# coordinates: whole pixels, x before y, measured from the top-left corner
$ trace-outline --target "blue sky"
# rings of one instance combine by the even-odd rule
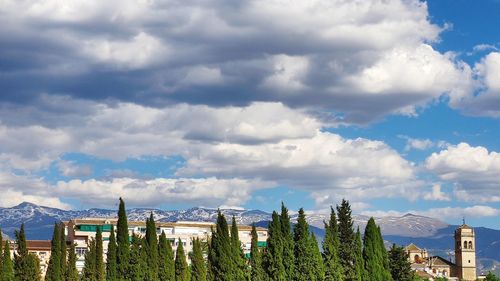
[[[355,213],[377,216],[400,215],[410,212],[440,218],[451,223],[460,223],[464,216],[470,224],[500,228],[496,219],[500,213],[500,35],[494,27],[499,26],[500,1],[445,0],[433,1],[402,0],[349,2],[320,0],[306,1],[185,1],[180,6],[171,1],[50,1],[39,3],[32,1],[5,1],[0,10],[0,82],[0,189],[3,193],[0,206],[7,207],[26,201],[57,207],[78,209],[94,207],[114,208],[119,195],[125,198],[128,205],[169,209],[228,206],[272,211],[283,201],[293,210],[303,207],[311,212],[324,212],[344,198],[350,199]]]

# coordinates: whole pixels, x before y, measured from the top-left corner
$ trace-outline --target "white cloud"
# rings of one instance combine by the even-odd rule
[[[471,201],[494,202],[500,202],[500,191],[498,187],[500,183],[498,176],[500,172],[500,154],[493,151],[489,152],[486,148],[480,146],[474,147],[466,143],[461,143],[457,145],[451,145],[437,153],[434,153],[426,159],[425,165],[428,170],[436,174],[443,180],[451,182],[455,185],[455,196],[462,200]]]
[[[92,175],[93,171],[92,167],[88,165],[79,165],[73,162],[61,160],[57,162],[58,167],[61,174],[67,177],[86,177]]]
[[[103,38],[94,38],[87,40],[83,43],[83,53],[98,62],[108,63],[115,67],[130,69],[138,69],[161,63],[166,57],[168,53],[168,48],[157,38],[144,32],[141,32],[126,41],[115,41]]]
[[[441,190],[441,185],[439,184],[434,184],[432,187],[432,191],[428,193],[425,193],[423,198],[426,200],[446,201],[450,201],[451,200],[449,196]]]
[[[78,180],[73,180],[66,182],[61,181],[57,183],[56,190],[61,196],[77,200],[82,204],[88,206],[109,206],[120,197],[124,198],[128,204],[136,206],[156,206],[169,203],[177,203],[181,202],[202,205],[216,206],[221,204],[228,205],[239,205],[243,204],[251,197],[251,193],[256,190],[267,187],[271,187],[272,183],[267,183],[260,181],[251,181],[237,178],[227,179],[220,179],[213,177],[207,178],[181,178],[177,179],[159,178],[147,180],[128,178],[116,178],[105,181],[92,179],[84,181]]]
[[[407,140],[407,142],[404,150],[407,151],[409,151],[413,149],[420,150],[426,150],[435,146],[434,142],[428,139],[417,139],[404,136],[400,136],[403,138]]]
[[[23,202],[30,202],[41,205],[63,209],[68,209],[71,207],[67,204],[62,202],[56,194],[42,179],[16,175],[8,172],[0,171],[0,190],[2,194],[0,197],[0,207],[11,207],[19,204]]]
[[[467,94],[455,99],[452,98],[450,103],[452,107],[460,109],[465,113],[471,115],[481,116],[500,117],[500,107],[498,106],[500,103],[500,82],[498,78],[500,75],[500,52],[494,51],[487,55],[478,63],[474,66],[474,73],[476,77],[476,87],[475,91],[471,91]]]
[[[430,23],[427,3],[417,0],[363,1],[321,0],[284,2],[280,0],[227,2],[223,1],[186,1],[180,6],[175,0],[145,1],[41,1],[19,1],[5,0],[0,8],[2,14],[0,35],[10,38],[14,35],[25,46],[33,46],[33,50],[26,50],[31,56],[16,57],[24,66],[29,59],[29,66],[12,73],[13,84],[25,85],[26,71],[40,79],[52,75],[57,78],[54,87],[72,95],[99,99],[108,97],[145,104],[164,104],[181,101],[195,104],[238,105],[261,101],[279,102],[295,108],[315,106],[336,112],[345,117],[345,122],[366,123],[390,114],[415,114],[415,107],[422,106],[445,94],[450,95],[452,100],[461,99],[472,87],[471,69],[449,53],[441,54],[428,44],[438,41],[443,28]],[[75,87],[68,91],[65,85],[76,80],[99,74],[105,75],[92,90],[87,87]],[[92,95],[88,92],[103,88],[107,90]],[[61,78],[71,72],[70,82]],[[42,88],[32,93],[37,96]],[[16,48],[7,44],[4,48]]]
[[[361,213],[364,215],[378,217],[396,216],[397,217],[402,216],[409,213],[424,216],[441,219],[462,219],[463,217],[470,218],[492,217],[500,215],[500,210],[489,206],[481,205],[476,205],[468,207],[453,207],[431,208],[425,211],[419,210],[398,211],[394,210],[384,211],[365,211]]]

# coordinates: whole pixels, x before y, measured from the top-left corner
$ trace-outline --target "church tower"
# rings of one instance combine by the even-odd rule
[[[464,220],[464,224],[455,230],[455,249],[456,267],[456,271],[457,277],[461,280],[476,280],[476,268],[475,235],[474,230],[470,226],[466,225]]]

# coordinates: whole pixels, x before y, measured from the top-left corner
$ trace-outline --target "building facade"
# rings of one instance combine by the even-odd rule
[[[473,229],[464,223],[455,230],[454,238],[455,252],[455,263],[439,256],[429,256],[426,250],[420,248],[413,244],[406,246],[405,249],[412,268],[414,270],[420,275],[429,275],[435,278],[438,277],[444,277],[450,280],[454,280],[473,281],[478,279],[477,272],[476,263],[475,234]]]
[[[51,254],[51,240],[27,240],[26,245],[28,252],[34,255],[38,258],[40,266],[40,272],[43,278],[45,276],[48,266]],[[15,252],[17,254],[17,244],[13,242],[10,242],[11,257],[13,260]]]
[[[65,222],[66,232],[68,241],[75,244],[77,256],[77,268],[80,272],[84,265],[84,256],[87,250],[88,244],[91,239],[95,239],[97,228],[102,229],[104,254],[104,260],[106,260],[106,254],[109,242],[109,237],[113,226],[116,233],[117,218],[81,218],[75,219]],[[173,247],[174,253],[179,243],[179,239],[183,246],[189,263],[189,253],[192,252],[192,240],[198,238],[204,242],[212,235],[212,228],[215,228],[215,224],[208,222],[197,222],[179,221],[177,222],[156,222],[156,232],[159,237],[163,231]],[[243,225],[238,225],[239,237],[245,255],[249,255],[251,242],[251,226]],[[146,231],[146,225],[144,221],[128,221],[129,235],[144,236]],[[259,227],[257,229],[259,246],[265,247],[267,238],[267,229]]]

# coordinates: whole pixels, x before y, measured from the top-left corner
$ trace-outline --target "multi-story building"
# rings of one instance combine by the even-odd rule
[[[95,239],[97,228],[102,229],[104,254],[108,248],[110,232],[113,226],[116,233],[117,218],[81,218],[79,219],[73,219],[65,223],[67,239],[72,243],[75,243],[76,251],[78,259],[77,264],[78,271],[82,269],[84,264],[84,255],[87,250],[88,243],[91,239]],[[198,238],[204,242],[211,236],[213,227],[214,229],[216,224],[208,222],[197,222],[180,221],[176,222],[156,222],[156,232],[159,237],[163,231],[170,242],[174,251],[176,250],[180,239],[180,243],[182,243],[189,262],[189,254],[192,250],[192,239]],[[243,250],[246,255],[250,253],[251,235],[251,226],[243,225],[238,225],[239,235]],[[128,221],[129,235],[144,236],[146,231],[146,225],[144,221]],[[259,227],[257,229],[259,245],[265,248],[267,237],[267,229]]]
[[[28,252],[35,255],[39,259],[40,267],[40,272],[42,276],[45,276],[48,266],[51,254],[51,240],[27,240],[26,245]],[[14,258],[14,254],[17,253],[17,244],[13,242],[10,242],[11,258]]]

